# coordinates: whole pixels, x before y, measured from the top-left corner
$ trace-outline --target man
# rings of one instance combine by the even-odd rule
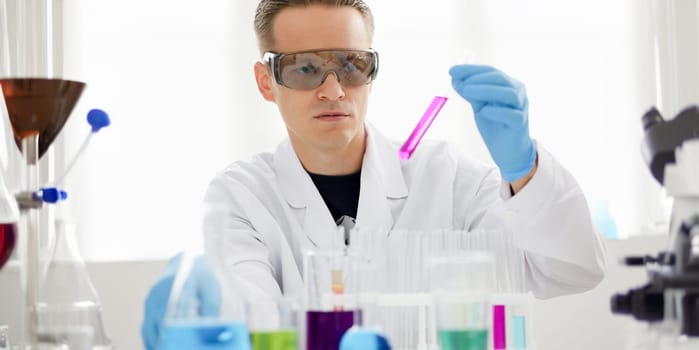
[[[214,177],[204,201],[204,230],[207,258],[224,273],[247,282],[241,295],[300,295],[303,291],[301,252],[306,248],[328,248],[339,221],[355,219],[360,227],[382,229],[457,229],[492,228],[514,232],[514,243],[526,252],[526,284],[540,298],[589,290],[603,278],[605,265],[604,246],[593,227],[585,198],[572,176],[530,138],[528,128],[528,101],[523,85],[490,66],[457,65],[449,71],[455,90],[472,105],[477,125],[498,170],[462,157],[444,143],[423,143],[406,163],[401,163],[397,155],[400,143],[389,141],[365,120],[371,85],[378,71],[378,56],[372,49],[373,19],[369,8],[360,0],[293,1],[261,0],[256,13],[255,27],[263,60],[254,65],[254,75],[262,98],[277,105],[290,137],[273,154],[263,153],[250,162],[236,162]],[[170,292],[165,276],[149,295],[143,329],[144,339],[153,338],[163,317],[153,311]],[[199,281],[192,295],[206,303],[212,285]]]

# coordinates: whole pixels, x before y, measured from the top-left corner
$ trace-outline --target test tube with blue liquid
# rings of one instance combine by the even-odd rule
[[[493,326],[492,342],[494,350],[524,350],[534,348],[533,343],[531,314],[530,309],[533,296],[527,293],[510,293],[508,294],[495,294],[493,297],[493,307],[492,328]]]
[[[305,307],[306,311],[305,326],[305,345],[307,350],[335,350],[339,348],[340,341],[345,332],[356,323],[361,323],[361,312],[357,306],[356,296],[345,292],[348,281],[348,273],[352,268],[353,257],[339,246],[335,249],[307,251],[304,258]]]
[[[222,279],[221,274],[216,274],[222,297],[222,309],[205,316],[200,315],[201,307],[196,299],[186,295],[186,289],[195,277],[189,278],[195,264],[202,263],[197,260],[195,254],[185,253],[181,258],[179,268],[173,283],[163,328],[157,348],[159,350],[182,350],[186,349],[209,350],[252,350],[250,335],[244,321],[244,307],[234,295],[235,286],[230,285],[231,280]]]

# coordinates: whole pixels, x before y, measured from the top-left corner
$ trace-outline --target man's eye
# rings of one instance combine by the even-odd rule
[[[314,66],[310,64],[307,64],[307,65],[300,67],[296,69],[298,73],[309,74],[315,73],[318,71],[317,67]]]
[[[355,65],[351,63],[346,63],[344,67],[344,70],[349,73],[352,73],[358,70],[356,66]]]

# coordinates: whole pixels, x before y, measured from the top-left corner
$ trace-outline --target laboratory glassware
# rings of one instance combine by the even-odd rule
[[[408,160],[418,145],[420,141],[446,102],[448,97],[435,96],[416,126],[410,135],[399,150],[399,158],[402,160]]]
[[[495,258],[492,253],[479,251],[461,251],[432,257],[429,262],[430,278],[430,288],[433,295],[436,314],[436,323],[441,349],[446,350],[466,349],[471,350],[486,350],[488,346],[488,337],[490,305],[490,299],[495,287]]]
[[[433,301],[430,291],[430,270],[428,269],[431,257],[453,254],[466,251],[486,251],[494,255],[497,262],[495,269],[496,280],[493,292],[512,294],[518,294],[525,291],[525,263],[523,251],[515,246],[511,234],[503,230],[489,229],[456,230],[448,229],[417,230],[399,229],[379,229],[356,227],[350,232],[350,253],[368,259],[377,265],[376,272],[368,275],[374,276],[369,283],[364,282],[365,286],[373,286],[376,313],[362,305],[365,320],[372,320],[375,314],[379,316],[378,324],[391,342],[392,347],[398,349],[433,349],[438,347],[438,343]]]
[[[0,169],[0,270],[3,267],[10,257],[16,244],[16,227],[19,216],[19,211],[16,200],[10,193],[5,184],[4,177]]]
[[[534,340],[532,307],[533,297],[532,293],[497,293],[492,295],[491,301],[492,305],[492,331],[493,349],[514,349],[518,350],[535,349],[536,347]]]
[[[356,256],[354,263],[350,265],[349,278],[352,283],[345,288],[346,292],[356,295],[357,306],[355,313],[355,324],[345,332],[340,341],[339,350],[390,350],[392,347],[385,331],[385,321],[382,310],[378,302],[378,298],[385,289],[378,273],[380,265],[378,261],[362,256]]]
[[[10,350],[9,334],[8,330],[8,326],[4,325],[0,325],[0,350]]]
[[[301,310],[300,298],[291,297],[289,296],[276,298],[260,296],[261,297],[254,297],[247,301],[245,312],[247,325],[250,332],[253,350],[297,350],[299,341],[298,336],[298,332],[300,324]]]
[[[8,164],[9,168],[19,169],[19,181],[16,195],[22,213],[17,226],[18,254],[20,265],[20,281],[24,295],[21,312],[23,319],[19,346],[36,350],[38,343],[37,324],[38,316],[31,313],[37,310],[37,298],[39,291],[40,263],[44,257],[41,251],[43,238],[49,238],[50,227],[41,224],[43,218],[50,216],[47,208],[43,206],[43,200],[32,195],[41,188],[42,176],[50,176],[41,171],[39,162],[61,130],[85,87],[84,83],[67,79],[63,75],[62,27],[63,19],[62,2],[39,0],[0,0],[0,81],[0,85],[16,145],[20,149],[22,157],[16,164]]]
[[[250,335],[244,321],[244,305],[243,301],[236,292],[241,287],[236,287],[236,276],[226,276],[215,267],[204,269],[196,269],[195,264],[205,263],[205,257],[193,252],[186,252],[181,255],[179,265],[172,286],[165,318],[158,345],[155,349],[162,350],[181,350],[186,349],[209,350],[252,350]],[[197,273],[211,272],[221,292],[221,304],[217,314],[201,315],[199,301],[194,295],[190,294],[201,276],[197,276],[193,271]]]
[[[36,331],[39,349],[58,349],[62,347],[67,347],[72,350],[108,350],[112,348],[111,341],[106,333],[102,317],[101,305],[97,294],[80,253],[74,236],[76,224],[68,221],[57,220],[55,242],[51,257],[46,268],[41,274],[40,285],[34,312],[37,326]]]
[[[305,330],[302,341],[307,350],[317,350],[338,349],[341,338],[346,331],[356,323],[361,323],[361,312],[357,310],[357,304],[356,295],[348,293],[351,289],[351,282],[348,276],[355,258],[338,245],[337,249],[319,250],[309,250],[304,255],[304,280],[306,292],[304,297],[305,319]],[[344,235],[344,231],[338,231],[338,236]]]

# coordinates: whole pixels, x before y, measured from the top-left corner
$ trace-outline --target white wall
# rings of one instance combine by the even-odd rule
[[[251,23],[256,1],[198,1],[196,6],[185,0],[121,1],[97,0],[65,0],[65,78],[87,81],[88,87],[56,144],[58,174],[89,132],[83,117],[90,108],[102,108],[111,114],[113,125],[97,134],[65,185],[71,197],[68,205],[79,220],[79,235],[86,259],[104,261],[162,259],[187,246],[200,246],[199,209],[204,190],[214,173],[236,159],[248,159],[257,152],[273,150],[286,133],[274,106],[258,97],[251,68],[258,56]],[[664,231],[668,207],[661,190],[648,173],[640,156],[640,115],[656,101],[653,44],[651,0],[564,2],[548,0],[517,1],[435,0],[427,6],[419,2],[388,2],[371,0],[377,23],[375,47],[381,54],[381,72],[374,86],[368,119],[393,138],[405,138],[433,96],[441,93],[451,97],[426,137],[452,140],[462,151],[487,161],[491,161],[473,123],[470,106],[451,90],[447,68],[464,60],[493,64],[526,83],[530,100],[530,133],[576,175],[594,208],[606,203],[617,222],[620,237]]]
[[[645,270],[627,268],[616,265],[615,261],[627,255],[656,254],[665,244],[665,236],[640,237],[622,241],[613,241],[608,243],[610,262],[608,274],[598,287],[586,293],[535,302],[532,315],[538,350],[560,350],[623,349],[627,332],[630,326],[639,324],[626,317],[611,315],[610,310],[610,297],[616,293],[625,292],[646,282]],[[104,312],[104,319],[108,333],[113,340],[117,350],[133,350],[142,348],[139,331],[142,319],[143,305],[147,291],[157,278],[165,264],[164,261],[132,261],[130,262],[101,262],[89,264],[88,268],[102,301]],[[9,324],[13,330],[17,329],[17,301],[21,300],[16,281],[16,269],[0,269],[0,325]]]

